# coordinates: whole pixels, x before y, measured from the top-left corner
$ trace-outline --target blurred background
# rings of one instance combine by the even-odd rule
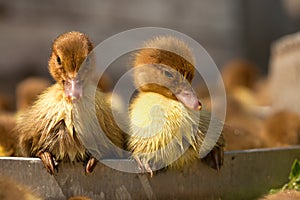
[[[26,0],[0,0],[0,109],[9,113],[0,114],[0,140],[9,142],[3,146],[5,155],[13,155],[13,147],[15,139],[10,133],[15,124],[14,112],[23,110],[32,104],[40,93],[53,81],[49,75],[47,67],[53,41],[58,35],[73,30],[86,33],[96,45],[109,37],[126,30],[141,27],[162,27],[172,29],[183,33],[191,37],[201,44],[209,53],[219,68],[225,85],[227,99],[225,123],[231,127],[233,131],[226,131],[225,136],[227,143],[226,150],[232,150],[295,145],[300,143],[300,83],[300,33],[296,34],[300,29],[300,0],[253,0],[249,1],[231,0],[224,1],[210,0],[189,0],[185,1],[175,0],[164,1],[160,0],[145,1],[135,0],[111,1],[95,0],[86,1],[80,0],[50,1]],[[211,106],[210,94],[205,84],[199,84],[194,80],[193,85],[201,102],[209,110]],[[103,79],[100,85],[105,92],[109,92],[120,74],[119,69]],[[128,65],[130,61],[119,59],[115,62],[116,66]],[[217,103],[217,109],[225,106]],[[123,106],[120,100],[120,108]],[[112,98],[118,99],[116,95]]]
[[[168,1],[154,0],[150,1],[126,0],[121,1],[113,0],[108,1],[98,0],[85,1],[81,0],[71,0],[61,1],[57,0],[47,1],[29,0],[25,1],[19,0],[0,0],[0,93],[8,93],[13,95],[16,83],[28,76],[39,75],[50,78],[47,69],[47,64],[51,49],[51,43],[58,35],[67,31],[76,30],[86,33],[91,39],[96,44],[115,34],[132,28],[150,26],[164,27],[176,30],[188,35],[200,43],[209,53],[220,68],[228,61],[235,58],[246,58],[255,63],[261,72],[266,73],[268,69],[270,46],[272,42],[283,35],[297,31],[300,27],[300,21],[295,10],[295,6],[287,6],[287,2],[291,3],[295,0],[279,1],[267,0],[263,1],[257,0],[248,1],[230,0],[226,1],[208,0],[194,0],[182,1],[178,0]]]

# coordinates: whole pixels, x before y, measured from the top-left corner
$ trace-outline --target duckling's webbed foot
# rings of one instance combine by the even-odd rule
[[[207,155],[207,156],[202,159],[206,164],[212,168],[217,170],[218,172],[223,164],[224,160],[224,149],[219,147],[214,147]]]
[[[149,164],[147,163],[149,162],[142,162],[140,158],[138,156],[134,156],[134,158],[136,161],[138,165],[139,170],[143,171],[143,172],[145,171],[149,173],[152,178],[153,176],[153,172]]]
[[[48,172],[52,175],[57,171],[57,170],[54,159],[51,153],[47,152],[42,152],[37,155],[39,156],[42,161],[44,165],[44,166]]]
[[[92,157],[90,157],[85,166],[85,173],[88,174],[92,173],[95,168],[97,164],[97,162],[96,158]]]

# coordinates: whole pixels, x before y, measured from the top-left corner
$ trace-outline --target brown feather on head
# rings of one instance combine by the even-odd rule
[[[63,85],[67,97],[72,99],[80,97],[80,93],[82,89],[82,83],[78,83],[82,80],[76,80],[77,73],[81,65],[87,57],[93,48],[93,44],[85,34],[76,31],[72,31],[61,35],[53,42],[52,51],[49,62],[49,70],[51,75],[58,83]]]
[[[194,60],[192,53],[188,46],[182,41],[174,37],[169,36],[165,37],[158,37],[147,42],[144,47],[136,53],[133,61],[134,71],[134,81],[136,86],[140,91],[147,92],[155,92],[175,100],[179,100],[187,106],[193,109],[200,109],[201,106],[196,95],[190,85],[195,73]]]
[[[191,83],[192,80],[194,76],[194,72],[195,70],[193,64],[180,55],[179,55],[174,52],[169,51],[157,48],[147,47],[146,48],[141,50],[137,53],[135,57],[134,64],[135,67],[146,64],[162,64],[170,67],[179,72],[183,76]]]

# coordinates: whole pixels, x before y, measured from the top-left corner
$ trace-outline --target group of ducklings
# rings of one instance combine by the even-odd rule
[[[133,83],[138,91],[130,102],[127,125],[128,129],[124,130],[120,128],[113,115],[114,109],[108,100],[108,93],[101,87],[91,84],[87,77],[93,72],[95,63],[91,61],[85,72],[84,76],[78,74],[82,64],[92,51],[94,47],[87,35],[73,31],[58,36],[53,43],[51,55],[49,61],[49,71],[56,83],[52,85],[43,79],[35,78],[24,81],[17,89],[17,115],[5,112],[0,112],[0,156],[16,156],[40,157],[50,175],[56,173],[58,162],[84,162],[86,173],[91,173],[97,162],[94,152],[89,149],[97,148],[97,158],[114,158],[120,156],[122,151],[130,152],[130,157],[135,159],[139,167],[153,176],[153,170],[166,167],[178,169],[200,159],[213,168],[219,170],[223,163],[224,155],[224,150],[232,150],[291,145],[299,143],[300,118],[298,114],[287,111],[272,113],[269,106],[271,104],[268,91],[268,81],[259,77],[257,69],[253,64],[243,60],[236,60],[223,67],[221,71],[227,95],[227,111],[225,129],[222,122],[213,118],[210,113],[202,108],[203,103],[208,110],[212,99],[208,96],[200,96],[205,89],[194,90],[191,86],[195,73],[195,56],[189,46],[182,40],[173,36],[161,36],[153,38],[145,42],[141,49],[133,54]],[[211,123],[217,139],[208,144],[204,144],[209,125]],[[87,147],[87,140],[94,140],[100,143],[93,147]],[[96,139],[99,123],[105,135]],[[199,156],[203,145],[209,147],[203,157]],[[3,111],[6,107],[8,101],[0,101]],[[113,150],[110,144],[116,146]]]
[[[97,158],[118,157],[120,154],[119,149],[129,152],[141,168],[153,174],[152,169],[156,169],[156,165],[160,165],[178,168],[190,163],[199,157],[199,151],[204,139],[210,119],[209,112],[200,112],[201,104],[196,93],[190,85],[194,76],[195,70],[194,55],[186,43],[174,36],[160,36],[147,41],[139,51],[134,53],[133,63],[134,73],[133,80],[138,92],[131,102],[128,119],[128,132],[121,129],[116,122],[112,114],[114,109],[107,100],[107,93],[103,92],[100,87],[91,84],[87,77],[89,73],[93,73],[95,63],[91,61],[89,66],[84,71],[87,76],[78,75],[79,69],[94,47],[89,38],[83,33],[73,31],[61,35],[53,42],[51,55],[49,61],[49,71],[56,83],[52,85],[44,84],[46,89],[37,96],[34,102],[30,102],[28,107],[20,110],[17,114],[16,121],[12,120],[13,124],[13,135],[18,139],[18,143],[13,142],[17,151],[16,155],[35,157],[40,157],[49,173],[54,174],[57,168],[58,163],[62,161],[72,162],[77,161],[85,163],[85,173],[92,172],[97,162],[94,156],[94,152],[89,151],[95,147],[85,147],[87,140],[94,140],[99,124],[106,137],[101,136],[97,139],[101,144],[96,144]],[[224,147],[225,143],[221,130],[217,133],[220,135],[203,157],[204,161],[214,168],[219,170],[223,162]],[[118,147],[111,149],[111,145],[101,140],[108,137],[108,142]],[[25,96],[25,89],[18,89],[19,96]],[[159,104],[159,110],[154,112],[151,110]],[[94,108],[97,114],[92,114]]]
[[[137,93],[131,101],[127,121],[128,129],[124,130],[119,127],[112,114],[114,108],[107,99],[110,94],[102,87],[96,86],[90,83],[87,77],[94,69],[95,63],[91,62],[85,71],[86,76],[77,76],[79,69],[94,47],[87,35],[73,31],[61,35],[53,41],[52,51],[49,61],[49,71],[56,83],[51,85],[49,81],[39,78],[31,78],[20,84],[17,89],[17,115],[1,111],[0,120],[1,137],[0,152],[3,156],[18,155],[36,157],[41,158],[48,172],[54,173],[60,161],[79,161],[85,163],[85,172],[90,174],[97,162],[95,158],[85,145],[86,138],[94,137],[98,124],[110,142],[118,148],[112,148],[99,138],[101,144],[94,148],[100,148],[98,158],[117,157],[121,154],[118,149],[130,152],[140,167],[152,174],[152,168],[155,169],[158,165],[179,168],[188,164],[199,158],[200,150],[204,143],[207,130],[210,123],[214,126],[224,126],[217,120],[212,120],[209,112],[202,108],[202,103],[209,111],[211,99],[208,92],[203,93],[204,89],[200,87],[195,90],[190,86],[195,75],[195,56],[189,46],[182,40],[173,36],[158,36],[145,42],[140,50],[133,53],[132,66],[134,70],[133,77],[133,83],[137,89]],[[270,97],[268,87],[268,79],[260,77],[257,67],[245,60],[235,60],[224,66],[221,71],[227,95],[227,105],[226,124],[223,130],[215,130],[218,139],[211,144],[211,147],[202,158],[209,166],[219,170],[223,162],[224,150],[232,150],[291,145],[298,144],[298,136],[300,121],[298,114],[287,111],[270,113]],[[7,107],[7,101],[2,100],[1,104],[3,108]],[[95,103],[96,116],[91,114]],[[95,97],[91,94],[96,91]]]

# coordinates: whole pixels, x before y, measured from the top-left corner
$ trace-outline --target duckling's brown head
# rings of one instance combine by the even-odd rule
[[[190,49],[186,43],[172,36],[160,36],[146,42],[143,49],[142,49],[135,54],[133,65],[136,66],[141,66],[145,64],[162,64],[170,67],[179,72],[183,76],[191,83],[191,82],[194,77],[195,70],[194,65],[194,57]]]
[[[52,49],[52,53],[49,62],[49,71],[52,76],[58,83],[62,85],[66,93],[66,97],[72,100],[78,98],[82,95],[82,83],[80,83],[81,80],[76,79],[77,73],[81,65],[93,48],[93,45],[89,39],[85,34],[78,32],[73,31],[61,35],[53,41]]]
[[[174,37],[169,36],[167,37],[159,37],[149,41],[145,44],[144,48],[140,50],[135,54],[133,63],[134,69],[134,81],[136,86],[140,91],[147,92],[154,92],[159,93],[169,98],[180,101],[189,108],[199,110],[201,105],[197,97],[190,84],[194,76],[194,60],[193,55],[187,45],[182,41]]]

